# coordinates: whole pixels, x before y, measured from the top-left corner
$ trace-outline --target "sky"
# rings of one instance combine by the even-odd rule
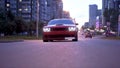
[[[70,15],[71,17],[76,19],[76,21],[82,25],[85,23],[83,22],[88,22],[89,20],[89,5],[94,4],[98,5],[98,9],[101,9],[102,7],[102,0],[62,0],[63,2],[63,9],[70,12]]]

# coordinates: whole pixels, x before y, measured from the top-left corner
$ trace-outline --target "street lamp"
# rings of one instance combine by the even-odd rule
[[[38,34],[39,36],[38,32],[39,34],[38,29],[39,17],[39,0],[37,0],[37,17],[36,28],[36,38],[38,38]]]
[[[118,37],[120,34],[120,15],[119,13],[118,20]]]

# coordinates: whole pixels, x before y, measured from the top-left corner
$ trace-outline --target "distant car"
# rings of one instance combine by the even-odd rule
[[[73,20],[69,19],[54,19],[50,21],[49,21],[47,25],[43,27],[43,42],[46,42],[56,40],[67,40],[78,41],[78,27],[77,29],[76,24]]]
[[[116,36],[117,33],[112,31],[107,31],[102,35],[105,35],[107,37],[112,36]]]
[[[89,38],[87,37],[92,38],[92,33],[88,32],[86,33],[85,34],[85,38]]]

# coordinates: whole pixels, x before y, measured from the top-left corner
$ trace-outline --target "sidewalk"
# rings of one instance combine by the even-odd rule
[[[104,37],[106,36],[100,38],[104,39],[113,40],[120,40],[120,37],[115,37],[117,36],[113,37]]]
[[[96,35],[92,37],[95,38],[101,39],[102,38],[106,36],[100,35]]]

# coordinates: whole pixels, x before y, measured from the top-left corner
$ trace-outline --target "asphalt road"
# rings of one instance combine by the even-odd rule
[[[42,42],[42,40],[35,40],[20,42],[2,43],[0,43],[0,68],[120,68],[120,41],[114,40],[106,40],[100,39],[96,37],[91,39],[87,38],[80,37],[78,42],[64,41],[46,42]]]

